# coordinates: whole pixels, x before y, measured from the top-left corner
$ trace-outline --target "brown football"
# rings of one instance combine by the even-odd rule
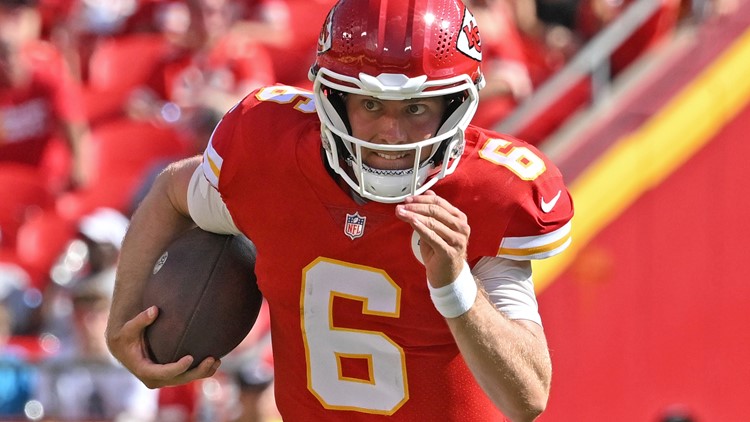
[[[208,356],[220,358],[236,348],[249,332],[255,322],[262,304],[262,296],[257,286],[254,270],[256,252],[253,244],[245,236],[220,235],[195,228],[186,232],[172,242],[156,263],[144,291],[143,302],[144,309],[155,304],[159,309],[159,315],[153,324],[147,327],[145,334],[147,347],[152,359],[158,363],[172,363],[189,354],[194,357],[193,368]]]

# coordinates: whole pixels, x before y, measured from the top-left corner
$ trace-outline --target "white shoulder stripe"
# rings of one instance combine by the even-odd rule
[[[222,200],[221,196],[215,188],[209,185],[209,181],[204,176],[203,169],[196,169],[190,181],[188,193],[188,211],[193,220],[198,226],[207,231],[224,234],[240,234],[239,230],[234,223],[226,205]]]
[[[567,224],[552,232],[543,235],[520,237],[508,237],[503,239],[497,256],[515,260],[544,259],[555,255],[566,249],[571,242],[571,220]]]
[[[213,147],[210,141],[204,153],[202,166],[205,176],[211,184],[213,186],[218,189],[221,169],[223,163],[223,159]]]

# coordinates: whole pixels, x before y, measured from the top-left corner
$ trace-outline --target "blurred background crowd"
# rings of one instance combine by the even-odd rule
[[[256,87],[277,83],[312,88],[306,74],[315,54],[318,31],[334,0],[0,0],[0,420],[256,421],[276,419],[272,395],[273,367],[267,321],[264,312],[247,340],[227,358],[218,376],[182,387],[148,390],[109,356],[103,337],[120,244],[130,215],[156,175],[169,161],[201,153],[215,124],[228,109]],[[493,128],[569,61],[579,49],[627,8],[632,0],[465,0],[479,22],[487,83],[474,124]],[[661,9],[612,56],[611,71],[615,76],[689,17],[697,3],[685,0],[658,0]],[[526,136],[537,145],[584,101],[588,87],[583,83],[550,110]],[[730,13],[735,0],[699,2],[716,14]]]

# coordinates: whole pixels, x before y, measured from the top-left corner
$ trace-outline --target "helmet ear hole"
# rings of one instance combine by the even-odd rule
[[[348,118],[348,114],[345,102],[346,94],[340,91],[335,90],[331,89],[326,95],[337,116],[339,116],[343,129],[344,127],[349,135],[353,132]]]
[[[456,110],[462,105],[463,105],[467,97],[464,93],[459,93],[455,94],[446,96],[447,106],[442,118],[441,125],[441,130],[446,122],[451,116],[455,114]]]
[[[350,135],[352,133],[345,102],[345,93],[332,89],[326,89],[322,96],[322,105],[327,115],[334,127]],[[338,154],[338,158],[345,161],[353,157],[353,152],[343,141],[339,135],[332,133],[333,140],[336,144]]]
[[[466,98],[465,94],[459,94],[448,97],[448,106],[443,116],[443,120],[437,134],[438,135],[445,133],[451,130],[456,126],[466,113],[470,106],[470,102]],[[432,156],[435,165],[439,165],[446,161],[446,154],[448,153],[447,148],[453,138],[449,138],[442,142]]]

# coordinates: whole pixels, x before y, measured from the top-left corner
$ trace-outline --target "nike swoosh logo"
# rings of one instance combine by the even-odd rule
[[[557,194],[553,199],[548,202],[546,202],[542,196],[541,201],[541,209],[544,213],[548,213],[552,210],[559,199],[561,195],[561,190],[559,190]]]

